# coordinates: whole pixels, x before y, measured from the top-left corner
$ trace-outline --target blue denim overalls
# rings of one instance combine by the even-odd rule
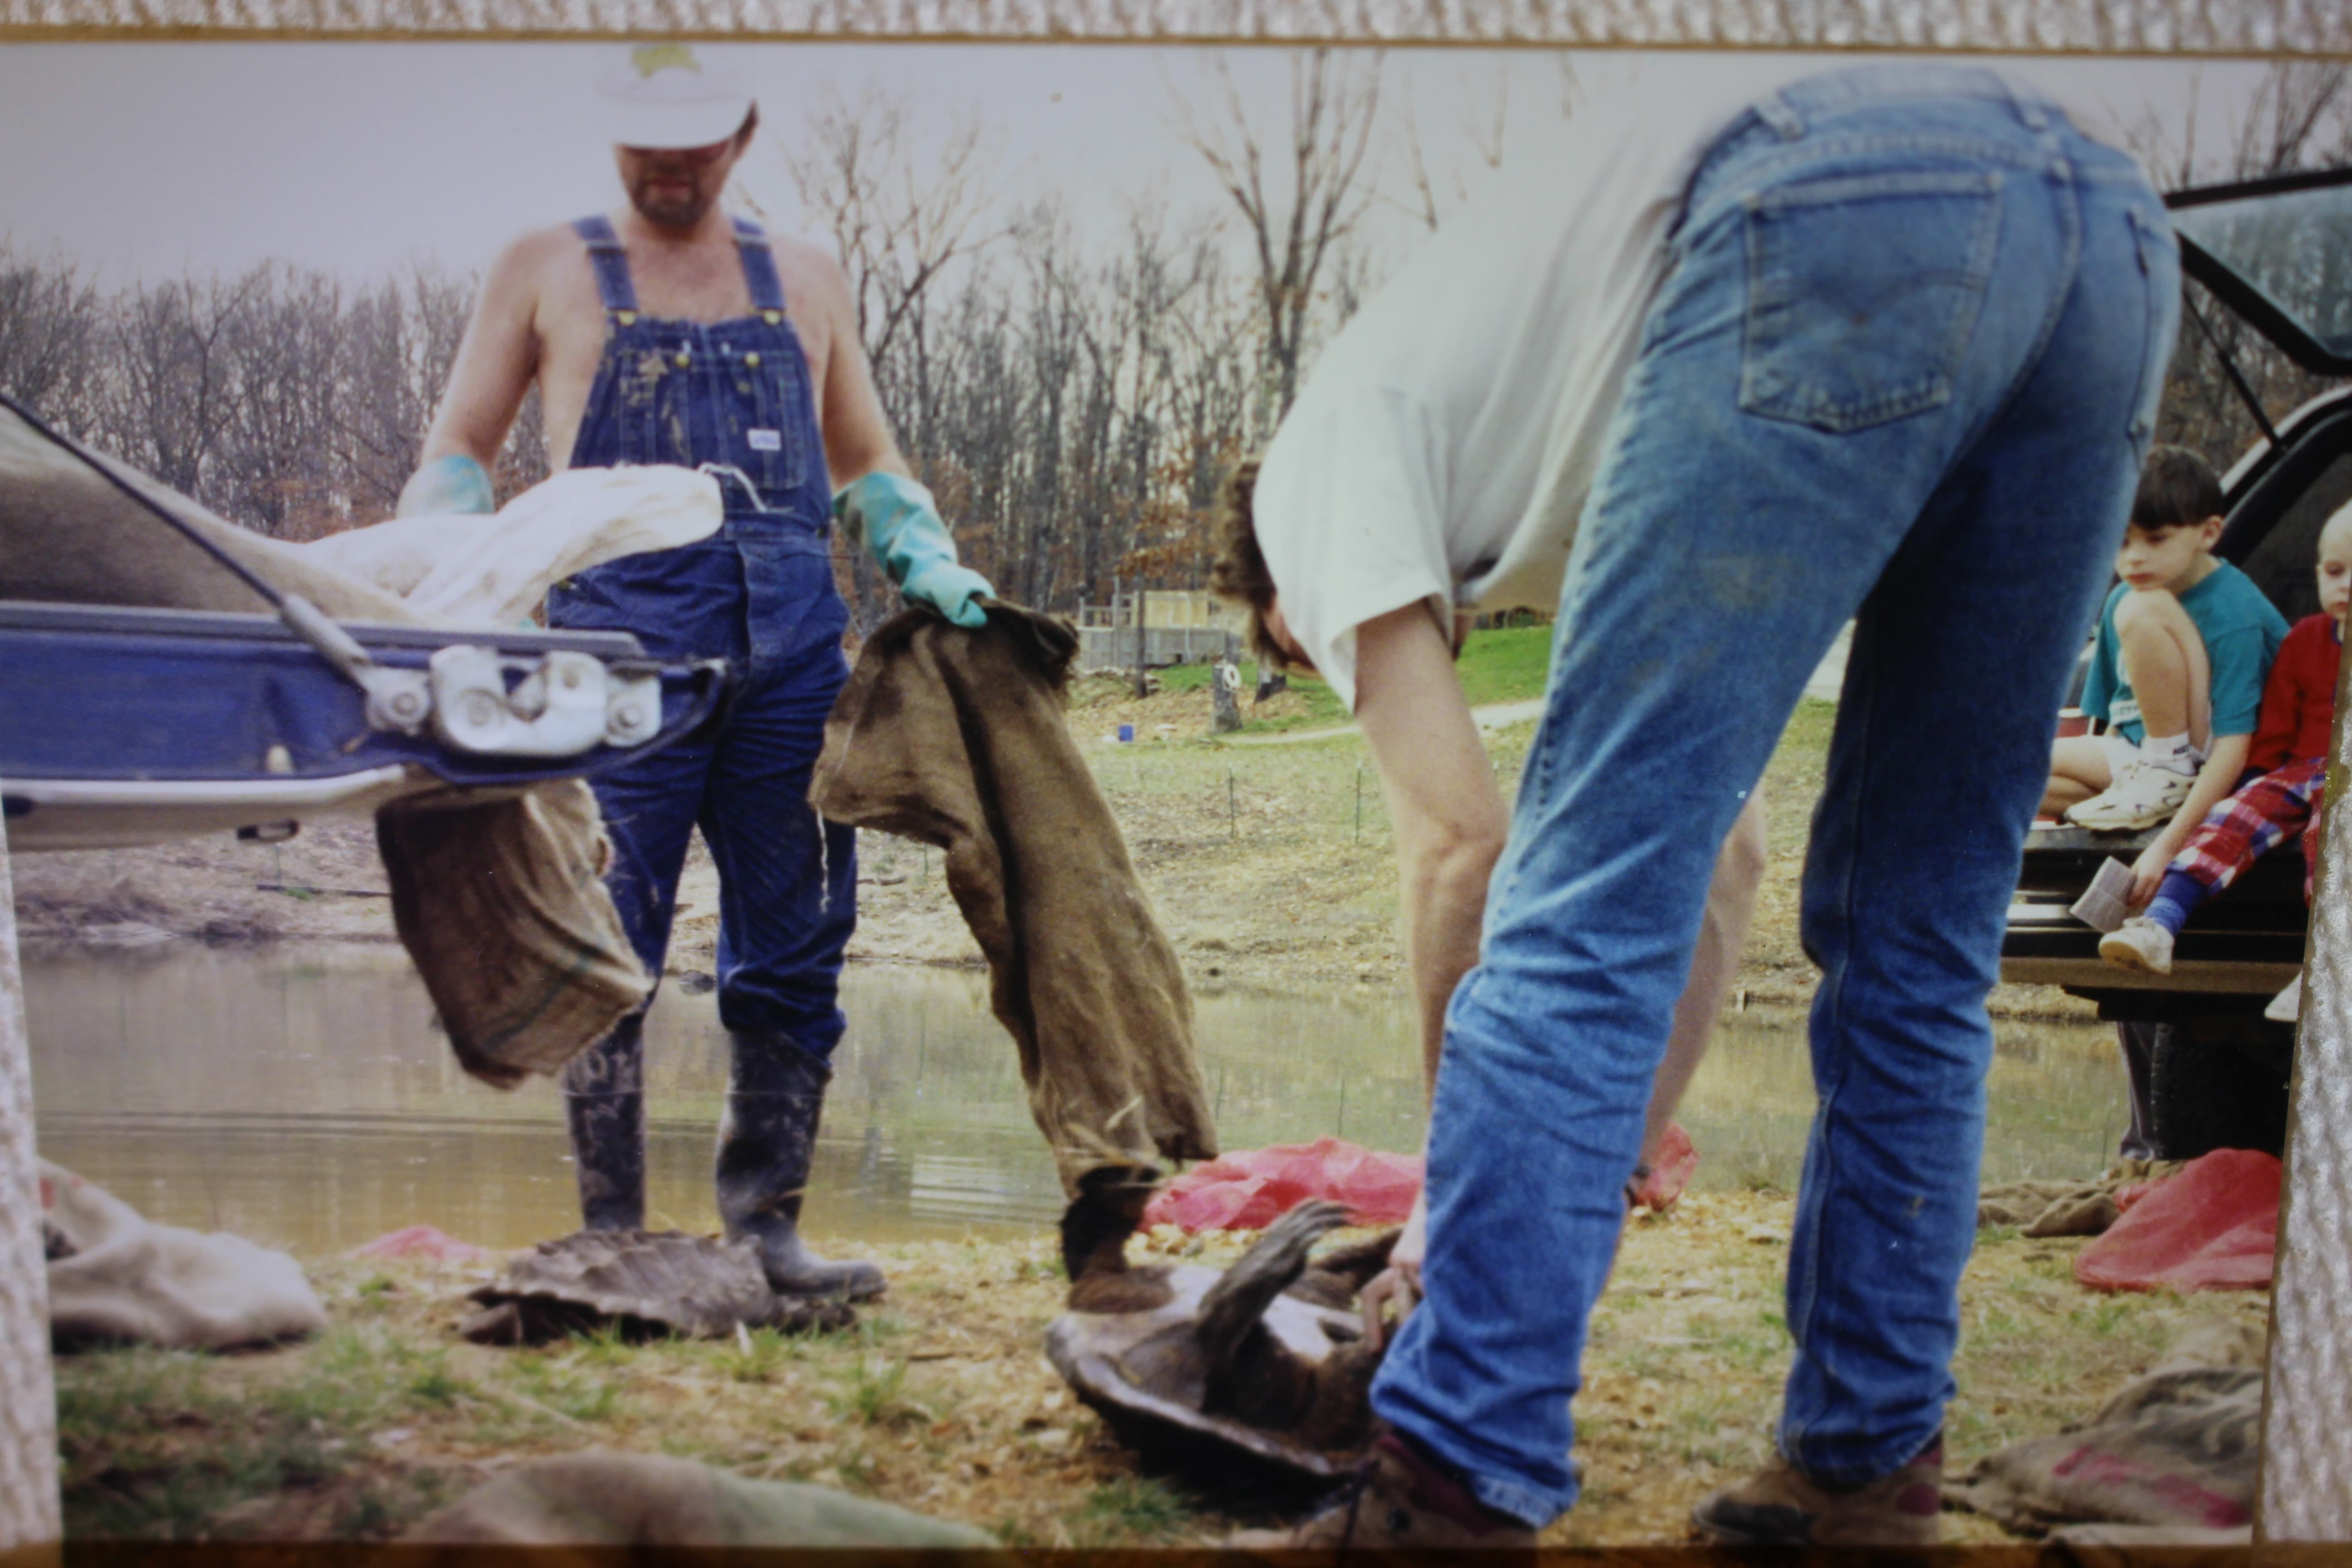
[[[822,1068],[845,1029],[835,994],[844,948],[854,926],[854,833],[819,819],[806,797],[824,721],[847,672],[840,643],[847,615],[834,584],[828,544],[831,493],[807,363],[790,321],[773,259],[757,226],[735,220],[753,313],[710,325],[639,316],[624,250],[609,221],[598,216],[573,226],[588,245],[609,332],[570,461],[574,468],[646,463],[731,465],[743,477],[721,476],[727,511],[720,531],[697,544],[621,558],[579,574],[549,595],[549,621],[557,627],[627,629],[660,658],[726,658],[737,680],[717,731],[667,749],[594,781],[615,858],[607,880],[639,957],[657,975],[664,960],[689,830],[699,823],[720,877],[718,1009],[736,1045],[737,1080],[760,1076],[760,1056],[803,1052]],[[641,1087],[640,1033],[634,1019],[566,1073],[568,1093],[635,1097]],[[586,1147],[581,1147],[583,1202],[591,1196]],[[612,1106],[635,1124],[638,1107]]]

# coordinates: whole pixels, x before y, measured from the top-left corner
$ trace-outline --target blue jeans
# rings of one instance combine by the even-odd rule
[[[1589,1314],[1610,1269],[1649,1089],[1688,964],[1717,850],[1841,623],[1858,622],[1803,880],[1802,937],[1822,973],[1810,1025],[1817,1097],[1790,1256],[1787,1318],[1797,1346],[1779,1434],[1782,1452],[1816,1480],[1855,1484],[1897,1469],[1934,1440],[1950,1392],[1959,1278],[1972,1243],[1990,1032],[1984,1006],[2063,689],[2123,528],[2177,321],[2178,258],[2161,205],[2129,159],[2082,138],[2055,110],[1977,67],[1884,65],[1801,81],[1752,108],[1704,155],[1570,559],[1543,717],[1490,892],[1481,961],[1453,997],[1429,1139],[1427,1291],[1375,1384],[1375,1409],[1463,1473],[1487,1505],[1539,1525],[1574,1501],[1570,1411]]]

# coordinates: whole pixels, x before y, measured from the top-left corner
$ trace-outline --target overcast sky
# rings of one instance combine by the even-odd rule
[[[283,259],[361,281],[419,258],[477,271],[514,232],[612,205],[618,187],[588,112],[586,92],[612,44],[205,44],[0,45],[0,235],[17,253],[55,251],[97,268],[107,282]],[[780,225],[798,224],[793,187],[778,148],[828,89],[852,98],[869,84],[908,100],[935,139],[959,116],[974,116],[1002,140],[1000,181],[1013,197],[1060,192],[1079,221],[1115,224],[1128,204],[1144,200],[1181,216],[1218,213],[1220,198],[1201,161],[1175,134],[1173,102],[1209,82],[1205,50],[1055,45],[792,45],[729,47],[760,84],[764,143],[744,163],[744,184]],[[1401,110],[1409,97],[1428,157],[1440,170],[1476,168],[1465,123],[1504,82],[1514,125],[1524,130],[1559,111],[1560,58],[1548,51],[1390,51],[1382,74],[1388,189],[1404,198]],[[2044,58],[2013,68],[2072,106],[2092,128],[2128,125],[2152,111],[2179,129],[2200,103],[2206,141],[2243,109],[2261,66]],[[1630,73],[1662,91],[1697,91],[1739,62],[1705,54],[1569,56],[1586,86]],[[1236,78],[1270,126],[1285,110],[1287,64],[1283,50],[1228,50]],[[1373,236],[1387,260],[1412,241],[1414,221],[1397,206]]]

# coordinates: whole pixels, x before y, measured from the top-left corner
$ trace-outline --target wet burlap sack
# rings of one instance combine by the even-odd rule
[[[651,988],[599,878],[608,851],[593,796],[583,784],[569,781],[518,792],[431,791],[399,798],[378,814],[378,842],[392,884],[397,929],[434,999],[462,1066],[483,1080],[508,1087],[532,1071],[551,1072],[598,1039]],[[439,624],[442,618],[509,620],[516,596],[532,594],[553,573],[624,552],[708,534],[719,521],[713,481],[682,470],[597,471],[551,481],[516,500],[499,518],[457,520],[482,540],[470,552],[432,563],[413,584],[395,573],[402,542],[431,542],[442,520],[409,520],[322,545],[299,545],[257,536],[118,463],[105,468],[281,593],[299,594],[335,619],[399,625]],[[267,615],[272,608],[257,592],[84,461],[0,408],[0,599]],[[379,583],[428,594],[423,609]]]
[[[2180,1169],[2181,1162],[2134,1160],[2120,1162],[2096,1178],[2085,1181],[2022,1181],[1987,1186],[1980,1192],[1978,1226],[2012,1226],[2029,1238],[2102,1235],[2120,1218],[2123,1209],[2117,1196],[2124,1189],[2158,1180]]]
[[[390,884],[396,929],[423,978],[457,1058],[467,1073],[497,1087],[512,1087],[531,1072],[552,1074],[646,1001],[653,984],[631,947],[602,879],[612,852],[588,785],[574,779],[501,795],[444,790],[404,796],[378,810],[377,838]]]
[[[1989,1456],[1943,1489],[1947,1502],[1989,1516],[2014,1532],[2033,1535],[2060,1532],[2084,1544],[2106,1540],[2116,1527],[2126,1527],[2135,1544],[2205,1543],[2247,1528],[2251,1522],[2260,1446],[2262,1335],[2242,1324],[2200,1324],[2179,1339],[2158,1365],[2122,1388],[2090,1420],[2051,1436],[2022,1440]]]
[[[748,1479],[690,1460],[653,1455],[587,1452],[528,1462],[488,1482],[448,1508],[417,1524],[401,1539],[410,1543],[539,1546],[743,1547],[964,1549],[993,1547],[996,1542],[982,1531],[810,1484]],[[567,1559],[540,1553],[532,1561],[549,1564]]]
[[[1031,611],[997,604],[982,630],[958,629],[929,611],[908,611],[869,637],[828,721],[810,799],[831,820],[899,835],[945,849],[947,883],[991,968],[992,1010],[1014,1037],[1034,1121],[1045,1137],[1070,1197],[1088,1171],[1215,1155],[1214,1131],[1192,1045],[1192,1007],[1175,951],[1154,920],[1112,815],[1066,728],[1061,690],[1077,640],[1068,626]]]
[[[215,1349],[267,1342],[317,1332],[327,1323],[323,1308],[294,1258],[229,1233],[204,1233],[152,1223],[121,1200],[59,1166],[42,1160],[38,1166],[52,1340],[61,1351],[94,1344],[133,1342],[181,1349]]]

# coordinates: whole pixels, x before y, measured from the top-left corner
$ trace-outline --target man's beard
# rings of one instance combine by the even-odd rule
[[[650,173],[633,184],[628,192],[634,208],[648,222],[661,228],[688,229],[698,225],[718,202],[717,192],[705,193],[699,182],[690,175],[686,179],[690,193],[680,197],[656,194],[653,189],[658,176]]]

